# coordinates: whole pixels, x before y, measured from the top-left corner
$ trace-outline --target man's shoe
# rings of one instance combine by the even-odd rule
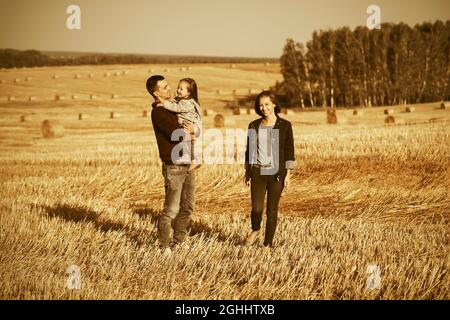
[[[245,246],[249,246],[253,245],[257,238],[259,234],[259,230],[257,231],[252,231],[246,239],[245,244]]]

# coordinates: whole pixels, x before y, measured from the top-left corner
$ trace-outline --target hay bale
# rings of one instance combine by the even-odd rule
[[[128,74],[128,70],[123,70],[122,73],[122,75],[127,75]]]
[[[90,100],[93,100],[97,98],[96,95],[92,94],[90,96]]]
[[[15,101],[15,97],[10,95],[8,97],[8,101]]]
[[[389,115],[394,114],[394,110],[392,109],[385,109],[384,112],[385,115]]]
[[[93,78],[94,76],[95,75],[91,73],[87,76],[90,78]]]
[[[207,109],[203,109],[203,115],[204,117],[208,116],[208,110]]]
[[[7,82],[4,80],[0,80],[1,85],[2,84],[5,84]]]
[[[239,115],[241,114],[240,109],[239,107],[235,107],[233,108],[232,109],[232,115]]]
[[[147,118],[148,116],[148,111],[147,110],[143,110],[142,117]]]
[[[64,135],[64,128],[62,124],[57,120],[44,120],[41,125],[41,131],[44,138],[54,138],[63,137]]]
[[[30,102],[38,100],[35,98],[37,97],[32,96],[29,96],[28,101]]]
[[[365,113],[361,110],[353,110],[353,115],[355,116],[362,115]]]
[[[16,78],[15,80],[14,78],[14,83],[19,83],[20,81],[20,79]]]
[[[189,66],[185,68],[187,69],[185,70],[190,71],[191,69],[191,67]]]
[[[230,69],[235,69],[236,67],[236,65],[235,64],[231,64],[230,67]]]
[[[443,110],[450,108],[450,104],[442,102],[440,106],[440,109],[445,109]]]
[[[327,109],[327,124],[337,124],[337,119],[336,110],[334,109]]]
[[[214,118],[214,124],[215,128],[219,128],[224,127],[225,123],[225,120],[223,115],[221,114],[216,114],[216,116]]]
[[[31,81],[31,77],[27,77],[26,76],[25,81],[29,82],[27,81]]]
[[[118,71],[117,71],[113,74],[117,77],[118,76],[120,76],[120,72]]]
[[[267,62],[265,64],[266,68],[268,66],[270,66],[270,64],[271,63]]]
[[[223,94],[222,93],[222,90],[218,89],[217,91],[216,89],[216,93],[219,95]]]
[[[105,72],[104,75],[104,77],[109,77],[110,75],[110,73],[109,72]]]
[[[54,80],[58,79],[60,77],[56,74],[54,74],[53,77]]]
[[[235,97],[237,95],[237,91],[238,90],[234,89],[233,88],[232,93]]]
[[[387,124],[395,124],[395,120],[394,116],[390,115],[386,117],[384,121],[386,125]]]
[[[415,111],[415,107],[413,106],[408,106],[405,108],[405,112],[410,113]]]
[[[169,68],[165,68],[164,71],[165,72],[167,73],[171,71],[170,70]]]
[[[77,95],[73,95],[71,96],[72,100],[77,100],[79,97]]]
[[[112,94],[111,97],[111,99],[115,99],[119,97],[118,96],[117,94]]]
[[[57,101],[65,100],[65,96],[61,95],[55,95],[55,96],[54,100]]]
[[[21,115],[20,118],[20,122],[25,122],[26,120],[26,116],[25,115]]]
[[[82,120],[83,119],[83,115],[84,114],[80,113],[78,115],[78,120]]]
[[[110,112],[110,119],[119,118],[120,116],[120,114],[114,112]]]
[[[154,69],[152,68],[151,68],[147,71],[150,73],[154,73]]]
[[[74,76],[74,79],[80,79],[81,77],[81,75],[77,74]]]

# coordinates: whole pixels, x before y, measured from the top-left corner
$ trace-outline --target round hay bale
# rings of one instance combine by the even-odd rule
[[[113,74],[117,77],[118,76],[120,76],[120,72],[118,71],[117,71]]]
[[[55,95],[55,96],[54,100],[57,101],[65,100],[65,96],[61,95]]]
[[[105,72],[104,75],[104,77],[109,77],[110,75],[110,73],[109,72]]]
[[[246,109],[246,114],[249,115],[251,114],[251,109],[252,108],[248,107]]]
[[[7,82],[4,80],[0,80],[1,85],[2,84],[5,84]]]
[[[83,119],[83,115],[84,114],[80,113],[78,115],[78,120],[82,120]]]
[[[34,101],[38,100],[35,98],[37,97],[31,96],[29,96],[28,100],[29,102]]]
[[[15,101],[15,97],[10,95],[9,97],[8,95],[8,101]]]
[[[54,74],[53,77],[54,80],[58,79],[60,77],[58,75]]]
[[[20,79],[16,78],[15,80],[14,78],[14,83],[19,83],[20,81]]]
[[[143,110],[142,117],[146,118],[147,116],[148,118],[148,111],[147,110]]]
[[[128,74],[128,70],[123,70],[122,73],[122,75],[127,75]]]
[[[240,109],[239,107],[235,107],[233,108],[232,109],[232,115],[239,115],[241,114]]]
[[[405,112],[410,113],[415,111],[415,107],[413,106],[408,106],[405,108]]]
[[[30,77],[26,77],[25,80],[25,81],[29,82],[27,81],[31,81],[32,78]]]
[[[395,120],[394,116],[390,115],[386,117],[384,121],[386,125],[387,124],[395,124]]]
[[[450,104],[442,102],[440,106],[440,109],[445,109],[443,110],[450,108]]]
[[[353,110],[353,115],[355,116],[362,115],[365,113],[361,110]]]
[[[41,125],[41,131],[44,138],[54,138],[63,137],[64,135],[64,128],[62,124],[57,120],[44,120]]]
[[[20,118],[20,122],[25,122],[26,120],[26,116],[25,115],[21,115]]]
[[[73,95],[71,96],[72,100],[77,100],[79,97],[77,95]]]
[[[394,110],[392,109],[385,109],[384,112],[385,115],[389,115],[394,114]]]
[[[120,116],[120,114],[114,112],[110,112],[110,119],[119,118]]]
[[[170,70],[169,68],[165,68],[164,71],[165,72],[167,73],[171,71]]]
[[[154,73],[154,69],[152,68],[151,68],[147,71],[150,73]]]
[[[224,127],[225,123],[225,120],[223,115],[221,114],[216,114],[214,118],[214,124],[215,128],[219,128]]]
[[[81,75],[77,74],[74,76],[74,79],[80,79],[81,77]]]
[[[111,99],[115,99],[119,97],[118,96],[117,94],[112,94],[111,97]]]
[[[87,76],[90,78],[93,78],[94,76],[95,75],[91,73]]]
[[[191,69],[191,67],[189,66],[185,68],[187,69],[185,70],[190,71]]]
[[[208,110],[207,109],[203,109],[203,115],[204,117],[208,116]]]
[[[327,124],[337,124],[337,119],[336,110],[332,109],[328,109],[327,112]]]
[[[237,95],[237,91],[238,90],[234,89],[233,88],[232,93],[235,97]]]
[[[271,63],[267,62],[265,64],[266,68],[268,66],[270,66],[270,64]]]
[[[231,64],[230,67],[231,69],[235,69],[236,67],[236,65],[235,64]]]
[[[97,98],[96,95],[92,94],[90,96],[90,100],[93,100]]]
[[[223,94],[222,93],[222,90],[218,89],[217,91],[216,89],[216,93],[219,95]]]

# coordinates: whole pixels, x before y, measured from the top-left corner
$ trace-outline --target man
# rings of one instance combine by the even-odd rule
[[[172,225],[174,230],[173,241],[174,246],[180,244],[185,240],[192,213],[193,213],[195,202],[195,173],[188,173],[189,165],[181,165],[175,163],[177,159],[173,159],[172,154],[173,149],[179,142],[177,138],[172,141],[172,136],[176,134],[177,130],[183,130],[179,125],[177,115],[161,106],[165,101],[171,98],[170,87],[164,77],[159,75],[154,75],[148,79],[146,84],[148,92],[152,95],[155,100],[152,106],[151,116],[159,151],[160,157],[162,161],[162,172],[165,182],[165,192],[164,209],[159,219],[158,228],[158,240],[161,248],[165,254],[170,254],[171,250],[170,236]],[[194,132],[192,123],[184,122],[184,129],[186,133],[185,140],[190,138],[194,140],[193,132]]]

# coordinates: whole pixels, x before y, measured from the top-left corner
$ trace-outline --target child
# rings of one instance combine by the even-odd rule
[[[170,101],[165,101],[163,105],[164,108],[178,114],[179,123],[182,125],[184,119],[194,124],[194,128],[200,128],[201,114],[200,106],[198,102],[197,87],[195,80],[190,78],[184,78],[179,81],[177,92],[177,99]],[[194,152],[194,141],[191,140],[190,148],[186,148],[191,152],[185,154],[179,159],[178,163],[190,163],[188,171],[189,173],[199,168],[201,164],[195,161]]]

